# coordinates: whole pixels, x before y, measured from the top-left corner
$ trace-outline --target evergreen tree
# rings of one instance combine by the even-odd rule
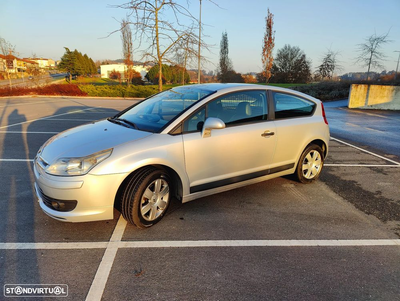
[[[72,76],[72,75],[75,71],[75,64],[76,58],[73,52],[70,51],[69,48],[65,47],[65,52],[64,54],[58,67],[61,70],[63,70],[69,73],[69,79],[71,82]]]
[[[228,41],[228,37],[227,32],[222,33],[222,37],[220,45],[220,55],[219,66],[217,74],[217,78],[220,82],[224,83],[228,82],[228,75],[230,71],[233,71],[233,69],[231,61],[228,56],[229,52]]]
[[[163,83],[169,83],[178,84],[182,83],[182,67],[176,66],[171,66],[163,64],[162,67],[162,77]],[[158,84],[159,78],[159,66],[155,64],[149,71],[146,76],[147,80],[155,84]],[[185,82],[189,82],[190,78],[189,74],[185,71]]]
[[[87,54],[84,55],[76,49],[72,52],[69,48],[65,47],[65,52],[58,67],[61,70],[68,72],[71,80],[73,75],[84,75],[95,74],[97,73],[97,69],[92,59],[87,56]]]

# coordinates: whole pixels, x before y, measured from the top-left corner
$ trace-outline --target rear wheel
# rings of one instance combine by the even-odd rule
[[[324,159],[324,154],[321,148],[318,145],[312,144],[305,149],[300,158],[296,170],[295,175],[298,181],[302,183],[310,183],[318,178],[320,174],[323,167]]]
[[[168,174],[164,171],[151,167],[140,170],[134,174],[128,182],[123,192],[122,197],[121,211],[123,216],[126,220],[140,228],[150,227],[162,219],[168,208],[171,196],[171,180]]]

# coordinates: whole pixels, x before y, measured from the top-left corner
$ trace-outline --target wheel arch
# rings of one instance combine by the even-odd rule
[[[316,139],[312,141],[303,149],[306,149],[309,145],[313,144],[317,145],[321,148],[324,153],[324,157],[325,159],[328,153],[328,148],[327,144],[322,140],[320,139]]]
[[[180,201],[182,201],[183,193],[183,184],[181,179],[178,173],[172,168],[165,165],[159,164],[152,164],[150,165],[143,166],[133,171],[127,175],[120,185],[117,191],[114,201],[114,206],[117,210],[121,211],[121,199],[123,191],[126,186],[132,177],[142,170],[151,167],[158,169],[163,170],[168,173],[171,178],[173,182],[173,196]]]

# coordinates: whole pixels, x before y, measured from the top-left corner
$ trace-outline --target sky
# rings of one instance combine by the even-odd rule
[[[223,31],[228,32],[229,56],[236,72],[246,73],[251,72],[260,72],[262,68],[261,59],[262,43],[265,30],[265,19],[268,7],[274,18],[275,42],[274,54],[286,44],[299,47],[312,62],[312,70],[316,69],[329,49],[337,53],[341,70],[337,73],[342,74],[349,72],[364,72],[367,68],[356,64],[357,45],[364,42],[366,38],[374,34],[381,35],[389,32],[390,43],[383,45],[382,50],[387,57],[383,64],[387,71],[396,70],[400,47],[400,0],[258,0],[202,0],[203,41],[211,46],[211,51],[203,52],[210,62],[203,65],[203,69],[216,71],[219,58],[219,47]],[[65,51],[65,47],[85,53],[94,60],[118,59],[122,57],[122,45],[120,33],[112,33],[120,28],[120,22],[130,11],[115,6],[130,1],[124,0],[35,0],[0,0],[0,37],[14,45],[17,57],[30,57],[34,56],[59,60]],[[197,18],[199,14],[199,0],[175,0],[183,5],[189,5],[189,10]],[[141,54],[138,52],[133,54],[135,60],[140,59]],[[197,68],[196,62],[192,67]]]

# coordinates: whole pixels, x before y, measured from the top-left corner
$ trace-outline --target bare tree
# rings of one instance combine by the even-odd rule
[[[123,73],[125,73],[125,76],[124,76],[128,86],[131,84],[133,77],[133,49],[132,32],[128,20],[123,19],[121,23],[121,37],[123,49],[123,54],[124,62],[127,67],[127,70]]]
[[[210,63],[207,57],[201,55],[199,51],[202,49],[209,51],[209,45],[205,43],[198,40],[197,36],[190,34],[183,36],[181,40],[176,44],[175,49],[175,61],[183,68],[182,72],[186,72],[187,68],[192,64],[193,64],[197,61],[198,64],[201,61],[203,63]],[[198,74],[202,75],[201,68],[201,63],[198,67]],[[188,32],[194,32],[195,28],[191,28]],[[199,82],[199,76],[198,79],[199,84],[201,80],[201,77]],[[197,49],[198,45],[201,47]]]
[[[8,56],[12,56],[12,53],[15,52],[15,45],[13,45],[9,42],[5,40],[6,39],[0,37],[0,50],[3,55]],[[7,63],[7,68],[6,66],[9,83],[10,90],[12,87],[12,83],[11,79],[10,68],[8,67],[12,66],[12,68],[13,68],[17,67],[13,65],[13,58],[11,57],[8,59],[6,59]]]
[[[147,42],[149,46],[144,50],[143,58],[151,58],[152,61],[159,65],[159,91],[162,91],[162,66],[163,62],[169,62],[168,56],[173,49],[182,38],[189,35],[198,39],[194,33],[191,26],[182,24],[182,19],[193,24],[198,24],[196,18],[190,13],[188,9],[172,0],[131,0],[130,2],[116,6],[130,11],[130,17],[129,24],[133,25],[135,29],[135,35],[139,40],[140,46],[143,42]],[[165,18],[167,10],[171,11],[174,18],[172,21]]]
[[[182,38],[176,48],[175,60],[182,69],[182,85],[186,84],[185,83],[185,76],[187,68],[189,61],[193,60],[194,57],[198,59],[198,54],[194,51],[194,47],[193,40],[190,39],[190,36],[185,36],[187,37]]]
[[[356,59],[356,63],[360,64],[364,67],[368,67],[367,76],[367,80],[369,80],[369,76],[371,68],[384,68],[381,61],[385,60],[386,56],[381,50],[383,44],[389,43],[393,41],[388,39],[389,31],[388,33],[381,35],[374,34],[366,38],[364,43],[358,45],[357,49],[359,53],[358,57]]]
[[[322,60],[322,61],[321,65],[317,67],[317,72],[315,72],[323,78],[327,78],[329,80],[333,78],[334,72],[342,69],[337,58],[337,57],[339,53],[335,52],[330,49],[328,49]]]
[[[273,19],[274,15],[270,12],[268,7],[268,11],[266,19],[265,17],[266,25],[266,30],[264,36],[262,53],[262,57],[263,73],[266,79],[266,83],[268,83],[271,76],[271,70],[273,65],[273,61],[274,59],[272,53],[273,49],[275,45],[274,43],[275,39],[275,31],[273,31],[273,23],[274,25]]]
[[[7,41],[3,38],[0,37],[0,50],[3,55],[8,55],[13,53],[14,51],[15,53],[15,46],[11,44],[11,43]]]

